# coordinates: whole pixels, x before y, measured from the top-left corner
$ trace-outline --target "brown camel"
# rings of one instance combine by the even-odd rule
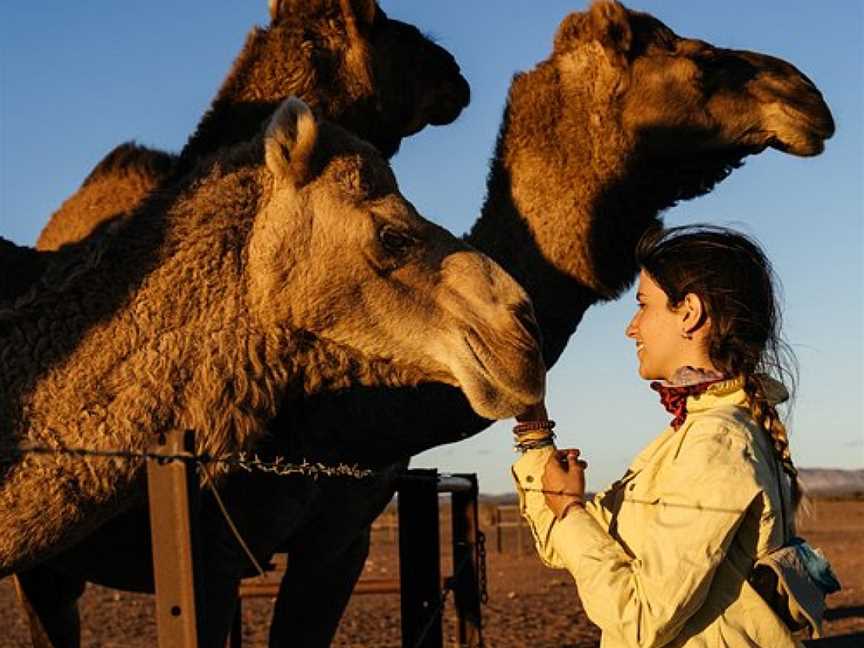
[[[741,164],[742,159],[769,146],[797,155],[816,155],[833,131],[831,114],[814,85],[792,65],[766,55],[722,49],[676,35],[658,20],[611,2],[600,2],[563,20],[549,58],[513,80],[489,180],[487,201],[467,240],[494,257],[524,284],[535,301],[548,365],[556,360],[587,309],[594,303],[614,298],[634,280],[633,242],[658,219],[659,212],[679,201],[704,194]],[[307,485],[314,493],[313,504],[295,495],[296,484],[261,476],[255,486],[273,495],[272,501],[296,502],[278,526],[261,510],[257,516],[237,494],[233,510],[243,517],[244,534],[265,552],[280,545],[292,553],[274,613],[271,645],[327,646],[368,551],[368,526],[392,496],[393,483],[384,479],[359,486],[327,481]],[[381,467],[429,448],[476,434],[491,423],[475,415],[460,392],[443,385],[424,385],[417,389],[354,389],[324,392],[304,401],[302,409],[284,410],[270,428],[295,430],[290,448],[278,448],[279,453],[328,461],[350,460]],[[52,563],[54,577],[65,576],[78,588],[82,577],[109,584],[123,582],[116,569],[109,574],[103,556],[98,566],[81,551]],[[238,576],[248,567],[239,549],[232,555]],[[100,541],[125,535],[120,523]],[[228,492],[241,493],[250,483],[244,482]],[[233,546],[226,531],[224,545]]]
[[[492,261],[420,216],[398,191],[392,171],[376,149],[337,126],[317,121],[303,102],[290,98],[274,115],[263,138],[231,148],[162,198],[162,211],[140,215],[101,242],[99,253],[84,254],[62,285],[32,292],[2,313],[0,351],[3,358],[0,440],[4,465],[0,496],[0,577],[41,560],[75,542],[134,501],[140,483],[141,461],[122,462],[25,453],[26,446],[145,449],[161,429],[199,430],[197,451],[216,456],[254,447],[277,408],[288,409],[321,390],[344,389],[351,385],[413,385],[427,379],[461,387],[480,413],[491,418],[511,415],[543,395],[544,374],[530,303],[522,289]],[[117,294],[122,295],[122,307],[104,311]],[[143,277],[127,268],[149,268]]]
[[[228,145],[251,139],[269,114],[284,98],[294,95],[306,102],[318,117],[339,124],[377,147],[388,158],[396,153],[402,139],[430,125],[444,125],[456,119],[469,100],[469,87],[451,54],[423,36],[416,27],[387,17],[375,0],[270,0],[271,24],[266,28],[253,28],[213,102],[179,156],[125,142],[108,154],[87,177],[79,190],[55,212],[39,236],[36,247],[41,250],[54,250],[81,240],[132,213],[150,192],[187,172],[195,163]]]

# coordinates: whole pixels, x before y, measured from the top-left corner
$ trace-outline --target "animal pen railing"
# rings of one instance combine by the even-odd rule
[[[478,526],[477,481],[475,474],[440,475],[434,470],[407,470],[397,481],[398,502],[399,580],[360,581],[354,593],[400,593],[403,648],[443,648],[442,615],[448,594],[453,593],[458,620],[458,646],[468,648],[482,647],[481,601],[485,598],[485,564],[484,537]],[[161,435],[155,448],[145,453],[43,448],[27,450],[33,452],[146,459],[155,589],[155,613],[159,648],[198,648],[199,629],[205,621],[203,563],[201,559],[200,505],[197,469],[202,468],[205,483],[211,485],[205,464],[216,460],[195,455],[194,433],[177,431]],[[316,476],[369,476],[373,473],[345,466],[332,467],[304,464],[296,466],[277,462],[270,464],[242,457],[229,461],[250,470],[254,467],[281,475],[307,471]],[[451,495],[453,574],[442,582],[441,573],[439,522],[439,492]],[[242,584],[239,596],[276,596],[279,586],[259,587]],[[241,646],[241,601],[229,642],[232,647]],[[226,513],[226,521],[233,529],[233,524]]]
[[[398,508],[399,578],[361,578],[353,591],[353,595],[384,594],[400,594],[402,644],[404,648],[439,648],[443,647],[442,617],[448,594],[453,593],[457,619],[457,639],[459,647],[472,648],[482,646],[481,602],[485,602],[485,539],[478,526],[477,481],[475,474],[444,475],[432,470],[408,470],[397,480]],[[440,557],[439,497],[440,493],[449,494],[451,506],[453,573],[442,580]],[[240,585],[240,598],[276,597],[279,589],[279,581],[262,583],[247,581]],[[229,644],[233,648],[240,648],[242,644],[241,610],[239,602]]]

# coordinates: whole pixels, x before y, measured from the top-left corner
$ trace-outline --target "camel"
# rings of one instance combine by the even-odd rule
[[[289,409],[321,390],[343,389],[353,384],[405,386],[432,379],[462,388],[482,416],[509,416],[542,396],[545,376],[530,303],[522,289],[491,260],[420,216],[399,192],[391,170],[375,148],[329,122],[317,121],[306,104],[292,97],[274,113],[264,136],[226,151],[160,199],[163,211],[138,215],[101,242],[99,253],[84,254],[64,283],[28,294],[2,313],[0,347],[4,367],[0,427],[4,464],[0,496],[0,577],[34,564],[74,543],[135,501],[141,479],[141,460],[122,462],[27,453],[28,446],[146,449],[162,429],[197,429],[197,451],[216,457],[255,447],[278,408]]]
[[[830,112],[814,84],[790,64],[763,54],[723,49],[676,35],[657,19],[613,2],[595,2],[589,10],[568,15],[559,26],[550,57],[513,79],[488,181],[487,196],[481,215],[465,239],[494,258],[524,285],[535,303],[547,367],[555,363],[590,305],[617,297],[636,277],[632,246],[645,230],[659,223],[661,210],[708,192],[750,156],[770,147],[799,156],[817,155],[834,130]],[[296,506],[281,526],[245,507],[239,494],[233,510],[243,516],[243,533],[263,547],[288,549],[290,559],[274,611],[271,645],[328,646],[368,551],[369,526],[393,495],[394,481],[384,478],[361,486],[325,480],[307,485],[313,502],[291,495],[296,484],[256,475],[256,487]],[[381,469],[431,447],[464,439],[485,429],[492,422],[477,415],[460,392],[444,384],[425,384],[415,389],[362,387],[323,391],[303,401],[303,407],[281,411],[270,429],[295,429],[285,455],[328,461],[354,461]],[[67,578],[78,588],[86,577],[108,585],[122,584],[125,577],[103,565],[94,565],[82,549],[50,564],[54,578]],[[233,557],[238,576],[248,569],[248,560],[237,550]],[[119,523],[98,542],[124,536]]]
[[[89,174],[78,191],[53,214],[37,240],[38,250],[55,250],[82,240],[131,214],[149,193],[190,171],[197,161],[212,155],[222,147],[251,139],[268,116],[283,99],[294,94],[308,104],[319,118],[337,123],[378,148],[388,159],[398,151],[402,139],[423,129],[427,125],[443,125],[454,121],[470,100],[469,87],[452,55],[422,35],[415,26],[389,18],[374,0],[269,0],[271,23],[267,28],[253,28],[210,107],[178,156],[128,142],[115,147]]]

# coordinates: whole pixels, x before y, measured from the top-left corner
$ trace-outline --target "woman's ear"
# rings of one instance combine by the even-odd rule
[[[689,338],[701,328],[708,323],[708,317],[702,299],[694,293],[686,293],[679,310],[681,318],[682,336]]]

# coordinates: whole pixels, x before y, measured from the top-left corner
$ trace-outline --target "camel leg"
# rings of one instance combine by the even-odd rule
[[[205,613],[203,627],[199,629],[198,644],[200,648],[224,648],[230,632],[236,607],[239,584],[239,577],[223,573],[214,570],[206,573],[204,577],[205,601]]]
[[[77,604],[78,599],[84,591],[85,581],[79,578],[62,574],[46,566],[40,565],[15,575],[16,592],[28,618],[34,648],[80,648],[80,621]]]
[[[370,528],[366,527],[352,543],[339,555],[323,562],[320,557],[293,553],[289,554],[288,567],[282,579],[274,609],[269,642],[270,648],[296,647],[309,648],[328,648],[336,632],[340,620],[367,558],[370,544]]]

